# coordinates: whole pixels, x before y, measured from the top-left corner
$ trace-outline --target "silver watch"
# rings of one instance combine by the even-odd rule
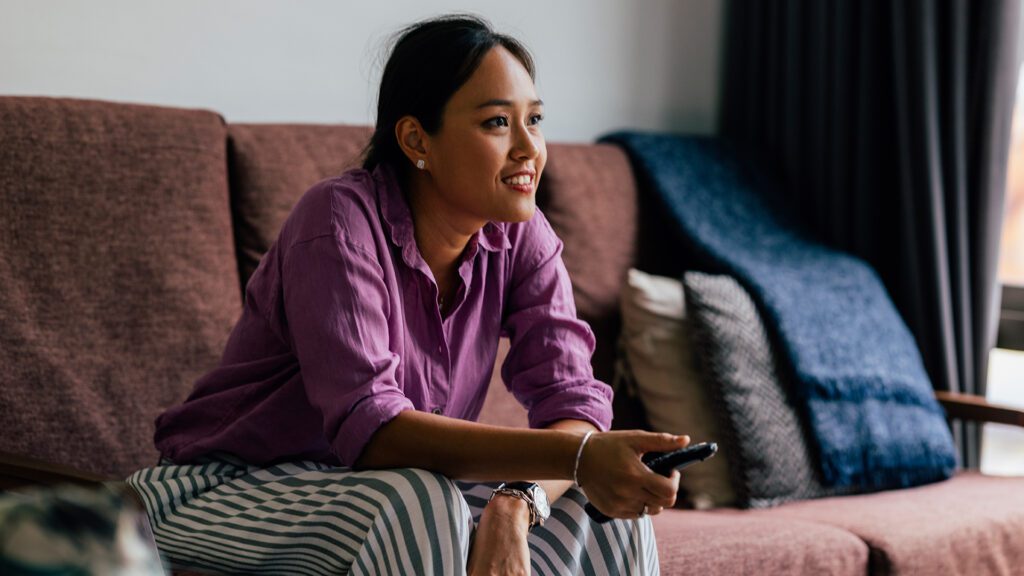
[[[501,483],[491,494],[491,499],[497,494],[505,494],[521,498],[528,503],[530,510],[530,528],[536,525],[543,525],[544,521],[550,516],[550,508],[546,493],[538,483],[520,482]]]

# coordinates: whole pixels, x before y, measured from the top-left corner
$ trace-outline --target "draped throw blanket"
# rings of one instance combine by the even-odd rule
[[[808,240],[774,215],[758,180],[747,176],[725,147],[710,138],[636,132],[617,132],[600,139],[624,147],[631,160],[643,193],[653,193],[675,223],[685,245],[711,271],[728,273],[738,279],[753,297],[789,370],[798,403],[808,424],[811,445],[818,449],[825,484],[876,490],[924,484],[951,477],[956,465],[954,445],[942,408],[938,405],[915,342],[874,271],[864,262]]]

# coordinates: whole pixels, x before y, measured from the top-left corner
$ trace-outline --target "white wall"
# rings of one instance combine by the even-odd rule
[[[532,50],[538,65],[538,92],[546,104],[545,134],[550,141],[589,141],[599,134],[618,128],[715,132],[718,105],[722,0],[542,0],[455,2],[436,0],[373,2],[251,0],[0,0],[0,94],[65,96],[214,109],[233,122],[297,122],[373,124],[376,88],[388,35],[414,20],[448,11],[471,10],[490,19],[498,30],[516,36]]]

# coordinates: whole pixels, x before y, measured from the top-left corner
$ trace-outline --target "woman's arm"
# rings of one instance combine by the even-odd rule
[[[356,462],[354,469],[415,467],[442,473],[450,478],[468,481],[511,481],[535,478],[547,480],[571,480],[576,452],[585,433],[567,429],[521,429],[487,425],[406,409],[377,430]],[[601,511],[614,518],[635,518],[646,503],[657,511],[674,505],[680,476],[676,470],[670,479],[656,474],[644,465],[640,456],[649,451],[669,451],[685,447],[690,437],[637,430],[621,430],[596,433],[586,445],[579,465],[578,478],[589,500]],[[575,425],[562,420],[552,425],[562,428]]]
[[[526,502],[518,497],[499,495],[487,504],[487,508],[497,507],[501,513],[512,519],[513,525],[522,526],[527,526],[530,518],[530,512]],[[549,505],[554,506],[555,502],[574,484],[573,480],[531,480],[541,486],[547,496]],[[552,423],[547,429],[574,431],[584,434],[588,431],[600,432],[593,424],[585,421],[567,419]]]
[[[511,428],[484,424],[413,410],[404,410],[377,430],[353,466],[355,470],[407,467],[413,467],[439,472],[453,479],[484,482],[527,480],[532,478],[569,481],[552,485],[556,491],[559,484],[564,484],[559,496],[570,486],[576,453],[584,434],[576,428],[564,428],[560,422],[545,430]]]
[[[539,484],[544,490],[551,505],[553,505],[574,483],[572,479],[567,480],[532,480]],[[581,439],[586,432],[590,431],[599,432],[599,429],[589,422],[577,420],[567,419],[552,423],[547,429],[572,431],[578,433]],[[575,464],[575,451],[573,454],[573,464]],[[516,499],[517,501],[526,503],[519,499]]]

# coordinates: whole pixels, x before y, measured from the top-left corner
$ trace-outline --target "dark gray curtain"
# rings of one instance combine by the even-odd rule
[[[994,344],[998,318],[997,263],[1013,102],[1017,76],[1017,33],[1020,11],[1019,0],[790,0],[732,1],[727,6],[724,88],[720,127],[722,134],[782,183],[776,193],[804,228],[819,240],[865,259],[876,268],[917,340],[935,389],[984,394],[988,351]],[[979,466],[980,434],[974,425],[955,422],[954,431],[965,467]]]

